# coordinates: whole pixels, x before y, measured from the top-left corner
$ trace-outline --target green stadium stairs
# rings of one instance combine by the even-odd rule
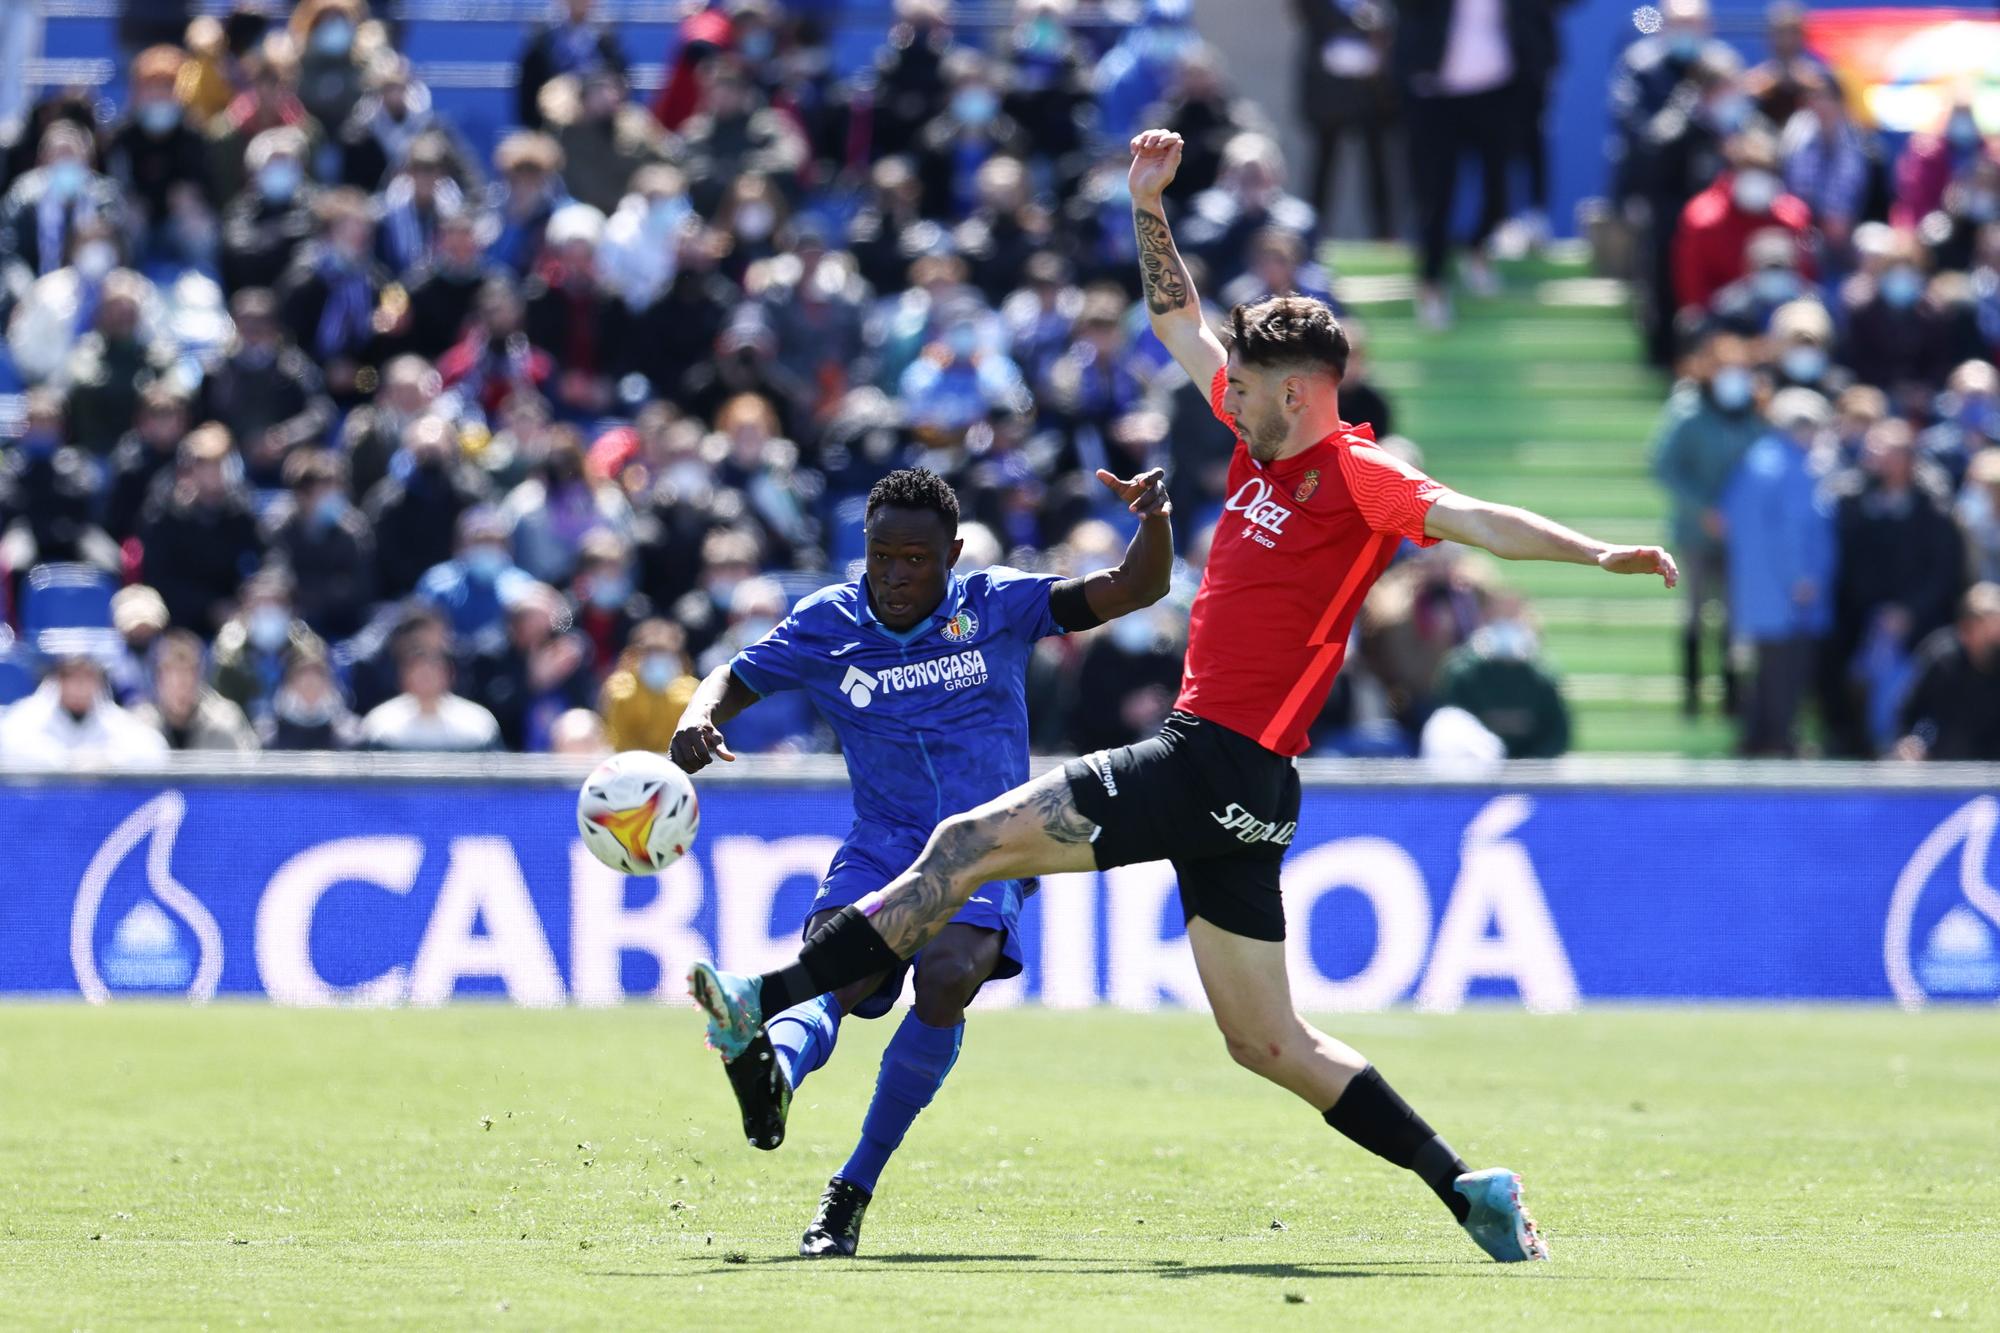
[[[1426,469],[1446,483],[1482,498],[1527,506],[1606,540],[1635,543],[1662,541],[1665,529],[1665,498],[1648,473],[1648,442],[1668,384],[1643,362],[1624,284],[1592,276],[1580,246],[1558,244],[1541,256],[1498,265],[1504,289],[1491,299],[1457,293],[1454,327],[1436,334],[1414,322],[1412,256],[1401,246],[1339,242],[1327,252],[1340,299],[1365,331],[1369,374],[1392,399],[1398,430],[1422,448]],[[1581,567],[1510,563],[1501,570],[1509,584],[1528,595],[1573,710],[1578,750],[1706,756],[1727,753],[1732,732],[1712,696],[1697,721],[1683,719],[1678,666],[1679,597],[1652,580],[1614,579]]]

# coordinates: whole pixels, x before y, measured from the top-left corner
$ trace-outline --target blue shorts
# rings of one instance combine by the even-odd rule
[[[848,906],[879,889],[908,869],[920,856],[929,834],[857,824],[833,859],[806,916],[807,927],[816,914]],[[1024,896],[1022,880],[1002,880],[982,885],[950,920],[955,923],[996,931],[1001,934],[1001,955],[992,974],[993,980],[1014,977],[1024,969],[1017,925]],[[873,1018],[885,1015],[899,998],[909,966],[921,960],[922,953],[892,972],[878,989],[852,1010],[856,1017]]]

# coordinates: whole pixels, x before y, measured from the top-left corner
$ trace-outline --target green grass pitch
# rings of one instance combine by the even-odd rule
[[[975,1014],[958,1071],[886,1173],[857,1262],[808,1264],[791,1256],[818,1191],[850,1145],[890,1024],[850,1023],[835,1061],[801,1093],[786,1148],[768,1156],[743,1145],[723,1081],[687,1010],[525,1012],[478,1004],[418,1013],[15,1005],[0,1011],[0,1326],[33,1328],[278,1327],[841,1329],[942,1328],[1825,1328],[2000,1325],[2000,1014],[1859,1009],[1610,1009],[1546,1018],[1500,1009],[1333,1019],[1474,1163],[1520,1169],[1556,1256],[1545,1266],[1488,1264],[1419,1185],[1341,1140],[1302,1105],[1231,1066],[1203,1016],[1025,1011]]]

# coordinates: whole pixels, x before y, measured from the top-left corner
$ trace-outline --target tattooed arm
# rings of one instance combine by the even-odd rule
[[[1181,158],[1184,143],[1179,135],[1165,130],[1147,130],[1132,139],[1133,160],[1129,180],[1144,294],[1152,329],[1187,374],[1204,392],[1226,359],[1226,351],[1206,324],[1197,292],[1175,244],[1165,216],[1162,192],[1171,183]]]

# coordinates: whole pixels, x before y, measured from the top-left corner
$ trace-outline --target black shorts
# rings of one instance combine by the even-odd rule
[[[1165,859],[1176,869],[1185,918],[1201,918],[1231,933],[1271,942],[1285,939],[1285,923],[1280,892],[1280,867],[1295,832],[1300,805],[1300,782],[1293,762],[1220,725],[1178,711],[1170,714],[1157,736],[1124,748],[1097,752],[1068,762],[1065,769],[1077,810],[1100,827],[1092,846],[1099,869]]]

